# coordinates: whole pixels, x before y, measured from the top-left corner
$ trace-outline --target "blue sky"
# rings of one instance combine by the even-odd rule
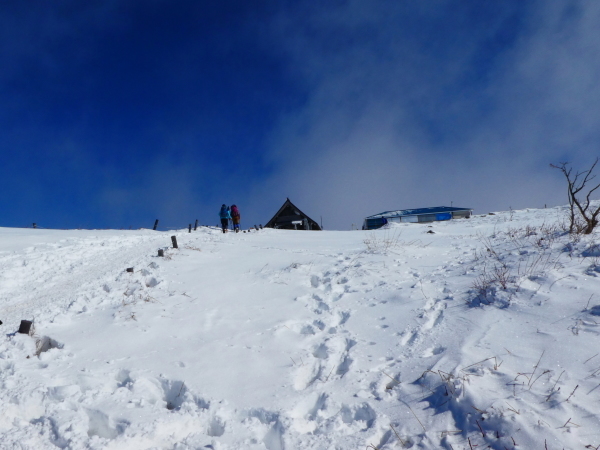
[[[548,164],[567,160],[583,168],[600,154],[600,86],[600,3],[592,1],[355,1],[86,1],[26,2],[10,0],[0,6],[0,186],[1,226],[29,226],[33,221],[47,228],[149,228],[157,217],[165,227],[182,227],[198,218],[201,223],[216,224],[220,204],[239,204],[244,226],[267,222],[287,197],[328,229],[348,229],[368,215],[386,210],[445,205],[472,207],[480,213],[511,208],[541,207],[566,203],[564,181]]]

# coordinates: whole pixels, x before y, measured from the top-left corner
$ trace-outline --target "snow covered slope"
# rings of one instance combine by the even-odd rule
[[[165,234],[151,231],[59,231],[0,229],[0,368],[0,449],[324,449],[405,448],[580,449],[600,446],[600,234],[575,239],[562,233],[558,224],[564,217],[564,208],[542,210],[512,211],[429,225],[404,224],[370,232],[305,232],[266,230],[224,235],[214,228]],[[35,320],[35,335],[15,333],[22,319]],[[180,249],[170,249],[170,234],[176,234]],[[165,250],[165,258],[156,256],[158,248]]]

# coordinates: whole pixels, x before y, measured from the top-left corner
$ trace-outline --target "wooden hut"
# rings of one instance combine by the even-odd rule
[[[306,215],[287,198],[283,205],[273,217],[264,227],[279,229],[306,230],[322,230],[318,223]]]

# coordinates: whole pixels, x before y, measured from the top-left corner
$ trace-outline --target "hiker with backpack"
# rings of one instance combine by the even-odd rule
[[[240,218],[241,218],[239,210],[237,206],[232,204],[231,209],[231,216],[233,224],[233,228],[236,233],[238,233],[240,229]]]
[[[224,204],[223,204],[220,210],[219,215],[221,222],[222,232],[225,233],[227,232],[229,224],[229,219],[231,219],[230,209]]]

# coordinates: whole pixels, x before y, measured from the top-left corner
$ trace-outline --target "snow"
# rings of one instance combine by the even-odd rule
[[[600,446],[600,326],[600,235],[570,236],[561,230],[565,207],[504,212],[433,224],[392,224],[382,230],[305,232],[267,229],[236,234],[205,227],[193,232],[0,229],[0,374],[0,449],[296,449],[405,448],[580,449]],[[32,336],[16,333],[21,319],[35,321]],[[180,249],[172,249],[170,235],[176,235]]]

